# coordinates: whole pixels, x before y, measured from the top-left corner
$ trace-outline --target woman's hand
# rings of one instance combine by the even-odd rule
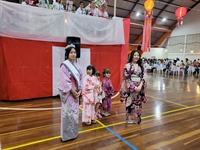
[[[135,87],[135,91],[138,92],[140,92],[142,88],[143,84],[143,83],[142,81],[138,87]]]
[[[81,96],[82,91],[80,90],[78,93],[78,97],[77,98]]]
[[[74,98],[77,98],[79,96],[78,92],[74,91],[76,90],[71,89],[71,92]]]

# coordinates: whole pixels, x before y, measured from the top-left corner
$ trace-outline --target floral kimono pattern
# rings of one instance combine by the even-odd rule
[[[112,102],[111,97],[114,93],[114,88],[113,88],[111,80],[105,77],[104,77],[102,82],[103,90],[105,94],[105,97],[103,101],[102,108],[103,106],[103,111],[110,111],[110,110],[112,106]]]
[[[95,120],[95,105],[97,101],[97,92],[94,88],[94,87],[97,83],[98,82],[96,77],[94,76],[90,76],[88,75],[84,78],[83,83],[83,89],[82,93],[83,103],[82,118],[82,122],[87,123],[89,123],[90,124],[92,120]]]
[[[147,100],[145,95],[145,91],[146,83],[143,77],[144,73],[144,70],[140,66],[131,64],[132,63],[127,63],[129,64],[126,64],[124,69],[123,76],[122,84],[121,85],[120,98],[122,102],[125,101],[126,107],[126,119],[127,123],[138,123],[138,125],[141,121],[142,107],[142,103],[145,103]],[[140,85],[140,82],[143,82],[143,85],[140,92],[136,92],[134,88]]]

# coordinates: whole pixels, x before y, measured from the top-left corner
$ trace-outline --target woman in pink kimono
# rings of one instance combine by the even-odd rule
[[[97,85],[97,78],[94,76],[96,71],[94,67],[95,66],[89,65],[86,70],[87,70],[87,76],[84,78],[83,83],[83,89],[82,93],[83,103],[82,118],[82,122],[87,125],[91,125],[91,123],[96,123],[95,118],[96,120],[95,111],[95,106],[97,99],[96,101],[97,95],[97,89],[99,85]]]
[[[123,80],[121,86],[121,91],[120,95],[122,103],[124,101],[125,101],[126,107],[126,122],[132,124],[132,123],[139,124],[140,124],[141,120],[142,107],[142,103],[145,103],[147,100],[145,94],[146,82],[144,79],[144,68],[143,68],[140,54],[138,50],[133,50],[130,55],[130,57],[128,63],[125,65],[123,75]]]
[[[66,47],[66,51],[65,56],[66,60],[62,63],[59,71],[58,86],[58,88],[60,92],[60,96],[62,104],[61,113],[61,137],[62,141],[66,141],[74,139],[78,136],[78,130],[79,110],[79,98],[81,94],[82,84],[82,80],[81,82],[82,77],[82,73],[79,66],[76,62],[76,53],[75,46],[71,44]]]

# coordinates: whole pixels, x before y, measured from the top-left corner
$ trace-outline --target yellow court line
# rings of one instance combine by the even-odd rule
[[[100,124],[100,126],[101,124],[103,128],[104,127],[105,129],[106,125],[105,125],[101,122],[98,120],[95,121]]]
[[[48,141],[60,138],[60,136],[56,136],[54,137],[45,139],[32,142],[26,143],[27,144],[23,144],[16,146],[12,147],[3,149],[1,150],[12,150],[14,149],[23,147],[32,145]],[[83,133],[96,130],[108,127],[118,125],[126,123],[124,122],[120,122],[108,125],[104,125],[104,124],[97,120],[96,120],[98,123],[102,125],[102,127],[93,128],[91,129],[80,131],[77,133]],[[192,108],[200,107],[200,104],[197,104],[199,105],[189,106],[186,108],[181,108],[177,109],[164,112],[160,113],[163,114],[167,114],[177,112],[182,110],[186,110]],[[142,117],[142,119],[146,119],[149,118],[156,116],[154,115],[156,114]],[[81,107],[80,109],[82,110]]]
[[[178,103],[174,102],[170,100],[167,100],[160,98],[149,95],[147,95],[148,97],[160,100],[170,103],[184,107],[189,107],[189,106]]]
[[[182,110],[186,110],[191,108],[200,107],[200,103],[199,105],[190,106],[186,108],[181,108],[168,111],[160,113],[163,114],[161,115],[168,114],[178,112]],[[108,127],[114,126],[126,123],[124,122],[119,122],[117,123],[106,125]],[[142,117],[142,119],[144,119],[151,118],[156,116],[156,114],[151,115]]]
[[[54,137],[48,138],[40,140],[34,141],[35,142],[31,142],[24,144],[23,144],[16,146],[8,148],[2,149],[3,150],[11,150],[24,147],[27,146],[28,146],[41,143],[44,142],[53,140],[58,139],[62,136],[56,136]],[[106,127],[96,127],[98,128],[94,128],[80,131],[77,133],[83,133],[92,131],[104,128]]]

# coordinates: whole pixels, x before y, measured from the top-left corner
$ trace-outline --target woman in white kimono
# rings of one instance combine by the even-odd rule
[[[79,98],[81,94],[82,86],[82,73],[79,66],[76,62],[76,53],[75,46],[71,44],[66,47],[66,51],[65,55],[66,59],[61,65],[59,72],[58,84],[58,88],[60,92],[60,96],[62,104],[61,113],[61,135],[62,141],[66,141],[74,139],[78,136],[78,130],[79,110]]]

